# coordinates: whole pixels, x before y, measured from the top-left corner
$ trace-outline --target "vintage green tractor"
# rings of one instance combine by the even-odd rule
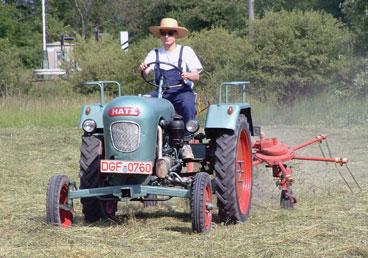
[[[73,223],[73,199],[81,198],[85,219],[90,222],[105,218],[111,218],[115,216],[118,201],[126,200],[143,202],[147,206],[154,205],[159,201],[167,200],[172,197],[190,198],[192,226],[193,231],[202,233],[211,230],[214,203],[212,195],[216,194],[219,221],[226,223],[244,222],[248,217],[251,204],[252,180],[252,155],[250,134],[253,134],[253,129],[250,105],[245,102],[245,94],[248,82],[243,81],[223,83],[220,88],[219,103],[209,106],[203,132],[199,133],[199,122],[190,120],[185,126],[181,117],[175,113],[173,105],[161,95],[168,86],[164,86],[162,77],[158,86],[153,81],[144,79],[158,88],[158,97],[140,96],[121,96],[120,84],[113,82],[99,81],[86,84],[100,86],[101,103],[84,106],[81,114],[80,125],[84,132],[80,149],[80,188],[65,175],[55,175],[49,181],[46,206],[48,223],[68,227]],[[190,145],[193,151],[194,159],[182,160],[182,149],[186,130],[194,135]],[[104,86],[108,83],[116,83],[119,89],[119,96],[106,104],[104,100]],[[239,101],[230,104],[228,98],[233,89],[240,90]],[[198,164],[192,172],[185,168],[189,162]]]

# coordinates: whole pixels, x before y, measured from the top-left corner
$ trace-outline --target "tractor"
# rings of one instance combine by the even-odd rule
[[[97,84],[100,88],[100,103],[83,106],[80,122],[80,126],[83,130],[82,140],[80,148],[80,182],[79,187],[65,175],[54,175],[49,181],[46,201],[47,223],[69,228],[73,222],[73,200],[80,198],[85,221],[91,222],[106,218],[114,218],[118,201],[140,201],[146,206],[151,206],[174,197],[190,199],[192,227],[193,232],[204,233],[211,229],[215,195],[217,200],[218,216],[219,221],[228,224],[243,222],[248,218],[251,204],[252,188],[252,152],[251,137],[254,133],[250,106],[245,100],[248,81],[225,82],[220,85],[219,103],[209,105],[203,130],[199,130],[199,121],[192,120],[184,124],[182,117],[176,113],[172,104],[162,97],[163,92],[171,86],[164,83],[164,78],[160,78],[159,83],[149,79],[142,73],[143,80],[157,88],[158,97],[142,95],[134,96],[122,96],[120,83],[112,81],[98,81],[85,83],[90,86]],[[195,158],[187,161],[182,158],[182,149],[189,131],[191,138],[189,142]],[[104,90],[107,84],[117,85],[118,96],[106,104]],[[234,88],[240,92],[238,101],[229,104],[228,96]],[[193,169],[187,169],[190,164],[195,164]],[[154,62],[148,65],[153,65],[165,62]]]
[[[243,222],[248,218],[251,205],[253,167],[263,164],[272,170],[272,174],[280,191],[280,207],[287,209],[293,208],[296,201],[291,188],[294,180],[291,167],[287,163],[292,160],[304,160],[334,163],[339,174],[352,192],[354,191],[336,165],[345,166],[357,188],[362,189],[347,165],[349,159],[341,157],[332,157],[326,135],[319,135],[306,142],[291,147],[275,138],[266,138],[260,127],[253,125],[250,106],[245,100],[248,81],[225,82],[220,85],[218,104],[208,104],[204,130],[199,131],[199,121],[191,120],[184,124],[183,118],[176,113],[172,103],[162,97],[164,91],[177,85],[166,85],[162,76],[157,83],[155,79],[150,79],[142,72],[143,80],[157,88],[157,98],[149,95],[123,96],[120,84],[114,81],[97,81],[85,83],[89,86],[98,85],[100,89],[100,103],[83,106],[80,123],[83,132],[80,150],[80,183],[79,187],[65,175],[54,175],[49,181],[46,200],[47,223],[69,228],[73,222],[73,200],[80,198],[85,221],[92,222],[102,219],[115,217],[118,201],[140,201],[147,207],[156,205],[160,201],[166,201],[173,197],[190,199],[192,227],[193,232],[205,233],[211,230],[215,195],[217,201],[218,221],[225,224],[231,224]],[[322,157],[298,156],[297,151],[312,144],[326,142],[328,158],[320,145]],[[107,84],[117,85],[118,96],[105,104],[105,88]],[[184,160],[182,147],[186,144],[190,144],[194,158]],[[167,64],[180,71],[178,67],[164,62],[153,62],[147,65]],[[252,146],[251,136],[259,136]]]

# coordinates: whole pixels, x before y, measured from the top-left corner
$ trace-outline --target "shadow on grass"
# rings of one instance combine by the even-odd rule
[[[183,226],[179,226],[165,227],[164,229],[168,231],[177,232],[183,234],[189,234],[193,233],[192,229],[190,225],[186,226],[188,227]]]
[[[74,217],[74,221],[73,224],[82,227],[102,227],[100,228],[109,227],[107,228],[114,227],[118,227],[129,223],[129,221],[134,220],[139,221],[145,223],[151,220],[161,218],[174,218],[180,220],[188,224],[185,226],[175,226],[175,222],[173,226],[167,226],[163,228],[164,230],[186,234],[191,234],[192,230],[190,222],[191,222],[191,218],[190,214],[182,212],[165,211],[161,211],[155,212],[139,212],[133,215],[125,214],[120,214],[115,217],[111,219],[103,219],[93,222],[89,222],[85,221],[83,216],[78,216]],[[43,221],[46,223],[46,220]]]
[[[192,234],[193,232],[191,225],[186,226],[188,227],[182,226],[169,226],[164,228],[165,230],[170,231],[176,232],[184,234]],[[212,217],[212,229],[216,227],[217,225],[218,218],[217,214],[213,214]],[[188,217],[185,221],[187,222],[191,222],[191,218],[189,213],[188,216]]]
[[[191,219],[191,214],[190,209],[182,211],[178,211],[170,206],[164,206],[152,207],[143,209],[140,207],[131,206],[127,206],[125,211],[122,213],[118,212],[115,217],[106,219],[102,219],[92,222],[85,221],[84,216],[78,210],[73,219],[73,226],[82,227],[95,227],[99,228],[112,227],[117,227],[126,225],[137,222],[140,224],[150,223],[148,222],[156,220],[170,221],[170,223],[163,226],[160,222],[162,229],[167,231],[176,232],[183,234],[192,234]],[[33,220],[47,224],[46,217],[41,217],[33,218]],[[213,219],[214,224],[218,219],[217,212],[214,210]],[[180,226],[181,222],[183,222],[187,225]],[[165,220],[166,217],[169,220]]]
[[[76,227],[77,224],[80,227],[111,227],[124,225],[129,223],[129,221],[133,220],[145,223],[150,221],[149,220],[165,218],[173,218],[179,220],[187,224],[184,226],[179,226],[174,223],[170,225],[163,227],[164,230],[173,232],[177,232],[183,234],[191,234],[193,233],[191,225],[191,214],[188,212],[180,212],[172,210],[160,210],[150,209],[147,211],[139,211],[133,214],[119,214],[113,218],[109,219],[103,219],[93,222],[88,222],[84,220],[84,216],[74,216],[73,223]],[[218,219],[217,214],[213,214],[213,218],[214,227]],[[38,218],[35,220],[39,221],[43,220],[43,223],[47,223],[46,222],[45,218]]]
[[[78,215],[80,216],[74,216],[73,223],[74,224],[82,226],[110,227],[115,225],[117,226],[127,224],[132,220],[143,222],[149,221],[151,219],[170,218],[174,218],[182,221],[187,223],[191,221],[191,215],[190,213],[174,211],[175,210],[158,210],[150,209],[147,211],[138,211],[133,213],[127,214],[119,214],[113,218],[103,219],[93,222],[88,222],[84,220],[84,216]],[[46,218],[38,218],[35,220],[42,220],[46,223]]]
[[[191,221],[191,217],[190,213],[184,212],[179,212],[171,209],[169,210],[149,211],[150,212],[140,211],[135,214],[135,218],[139,220],[139,219],[143,220],[157,218],[161,218],[165,217],[181,219],[184,222],[189,222]]]

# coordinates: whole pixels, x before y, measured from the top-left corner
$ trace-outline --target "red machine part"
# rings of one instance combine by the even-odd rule
[[[293,159],[314,161],[333,162],[342,165],[348,163],[348,159],[339,157],[334,158],[316,157],[300,156],[295,154],[295,151],[318,142],[322,143],[322,141],[327,139],[327,135],[319,135],[310,140],[303,143],[294,147],[290,147],[287,145],[278,141],[277,138],[263,138],[263,136],[260,137],[260,140],[257,140],[253,146],[256,151],[254,156],[254,160],[253,165],[258,165],[264,162],[271,166],[275,165],[279,165],[281,163],[289,161]]]
[[[331,162],[342,165],[348,163],[348,159],[339,157],[335,158],[318,157],[314,157],[302,156],[295,154],[295,151],[318,142],[321,143],[322,141],[327,139],[327,135],[321,135],[317,136],[312,139],[294,147],[290,147],[286,144],[280,142],[275,138],[266,138],[262,132],[260,135],[260,139],[256,141],[252,148],[256,151],[253,156],[253,165],[256,166],[266,162],[266,166],[271,167],[273,172],[273,176],[280,179],[279,184],[283,191],[287,191],[292,184],[293,180],[292,171],[285,163],[294,159],[301,160],[320,161],[327,162]],[[296,202],[295,197],[293,202]]]

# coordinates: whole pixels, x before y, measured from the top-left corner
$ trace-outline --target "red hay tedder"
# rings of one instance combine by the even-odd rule
[[[285,164],[292,160],[303,160],[327,162],[335,163],[341,166],[348,164],[348,158],[338,157],[332,157],[330,149],[327,142],[327,135],[319,135],[310,140],[296,146],[290,148],[286,143],[279,142],[277,138],[265,138],[264,132],[263,134],[258,127],[259,133],[259,139],[252,146],[254,151],[253,160],[253,165],[256,166],[265,163],[267,167],[272,168],[273,177],[279,179],[278,184],[282,192],[281,193],[280,204],[282,208],[292,208],[296,200],[292,193],[290,186],[291,186],[294,180],[292,174],[292,169]],[[317,143],[321,144],[324,140],[328,149],[329,157],[326,156],[320,144],[320,149],[323,157],[314,157],[297,155],[296,151],[313,144]],[[348,167],[346,166],[347,170],[359,189],[361,189],[358,183]],[[336,167],[340,175],[350,190],[351,192],[352,189],[343,176],[337,166]]]

